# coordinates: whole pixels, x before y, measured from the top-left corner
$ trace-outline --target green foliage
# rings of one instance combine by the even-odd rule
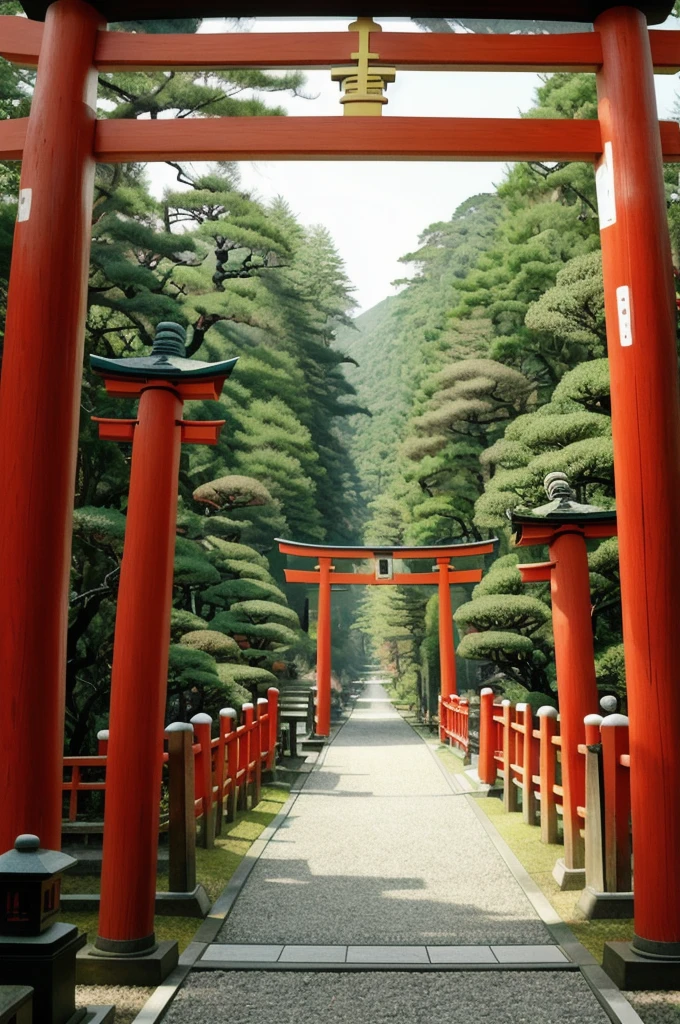
[[[196,650],[202,651],[212,656],[217,661],[223,661],[229,658],[239,657],[240,649],[237,643],[230,637],[216,630],[202,629],[188,632],[183,635],[180,640],[181,644]]]
[[[173,608],[171,612],[171,630],[173,642],[179,642],[182,636],[191,631],[200,631],[207,628],[207,621],[192,613],[183,609]]]

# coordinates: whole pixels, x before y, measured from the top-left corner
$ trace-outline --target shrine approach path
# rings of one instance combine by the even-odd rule
[[[427,745],[395,711],[381,685],[368,683],[345,725],[341,727],[306,779],[289,812],[259,858],[214,944],[208,945],[164,1019],[170,1024],[200,1024],[226,1021],[250,1024],[466,1024],[486,1021],[507,1024],[540,1020],[544,1024],[604,1024],[609,1020],[588,985],[555,942],[466,797],[454,790]],[[518,965],[513,969],[499,969],[501,963]]]

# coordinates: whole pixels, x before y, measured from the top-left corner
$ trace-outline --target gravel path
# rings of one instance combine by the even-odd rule
[[[463,797],[453,795],[424,744],[392,707],[382,686],[369,683],[350,718],[328,750],[322,767],[310,775],[285,824],[276,834],[253,871],[217,941],[224,942],[305,943],[549,944],[550,936]]]
[[[391,707],[383,688],[372,684],[328,750],[322,768],[313,771],[284,826],[276,834],[252,872],[219,937],[219,942],[338,944],[551,944],[550,936],[463,797],[454,796],[425,745]],[[215,970],[191,974],[166,1016],[167,1024],[436,1024],[605,1024],[609,1020],[580,974],[573,972],[377,972],[370,969],[358,973]]]
[[[344,974],[241,972],[203,972],[191,976],[164,1019],[165,1024],[324,1024],[539,1024],[608,1024],[608,1018],[579,974],[546,972],[426,974],[388,974],[382,973]]]

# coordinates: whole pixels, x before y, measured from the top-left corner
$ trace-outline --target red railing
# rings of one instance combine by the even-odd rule
[[[564,792],[561,783],[559,719],[557,709],[545,706],[537,710],[538,728],[528,704],[513,705],[507,699],[496,705],[492,689],[484,688],[480,696],[480,744],[478,772],[481,782],[494,786],[499,778],[503,780],[504,808],[509,812],[518,810],[518,795],[521,791],[523,818],[530,824],[536,824],[537,812],[540,819],[541,841],[555,844],[559,839],[558,820],[563,811]],[[628,892],[631,888],[630,793],[630,755],[628,741],[628,719],[619,713],[605,717],[593,714],[584,719],[584,743],[577,748],[586,759],[586,780],[585,801],[575,809],[583,824],[581,834],[586,844],[586,884],[601,892]]]
[[[460,750],[467,755],[469,751],[469,701],[456,695],[445,698],[439,697],[439,730],[440,740],[443,744],[448,741],[450,745]]]
[[[259,799],[262,770],[274,768],[278,731],[278,688],[269,688],[267,698],[258,699],[256,708],[251,704],[243,704],[241,725],[237,725],[237,714],[232,708],[220,711],[218,735],[212,738],[212,717],[201,712],[192,718],[194,738],[193,744],[194,816],[203,820],[201,835],[204,845],[211,845],[215,834],[220,834],[223,817],[232,820],[239,802],[245,807],[248,787],[254,787],[253,798]],[[72,823],[77,820],[80,794],[96,791],[106,792],[106,771],[108,740],[108,730],[98,733],[98,755],[65,757],[63,761],[66,776],[61,789],[69,794],[68,820]],[[85,780],[82,775],[89,769],[97,769],[98,778]],[[167,750],[162,756],[164,765],[170,761]]]

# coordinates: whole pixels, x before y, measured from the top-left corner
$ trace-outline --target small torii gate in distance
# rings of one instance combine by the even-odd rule
[[[301,543],[277,538],[281,554],[316,558],[317,564],[313,570],[284,569],[286,582],[319,585],[317,632],[317,703],[315,730],[318,736],[330,735],[331,673],[331,588],[333,584],[352,585],[439,585],[440,690],[442,698],[456,693],[456,670],[450,589],[451,583],[479,583],[483,569],[456,570],[450,565],[453,558],[484,555],[493,552],[496,539],[480,542],[422,547],[354,546],[349,547]],[[433,559],[437,562],[430,572],[393,572],[394,558],[401,560]],[[335,559],[375,561],[375,572],[338,572],[332,563]]]

